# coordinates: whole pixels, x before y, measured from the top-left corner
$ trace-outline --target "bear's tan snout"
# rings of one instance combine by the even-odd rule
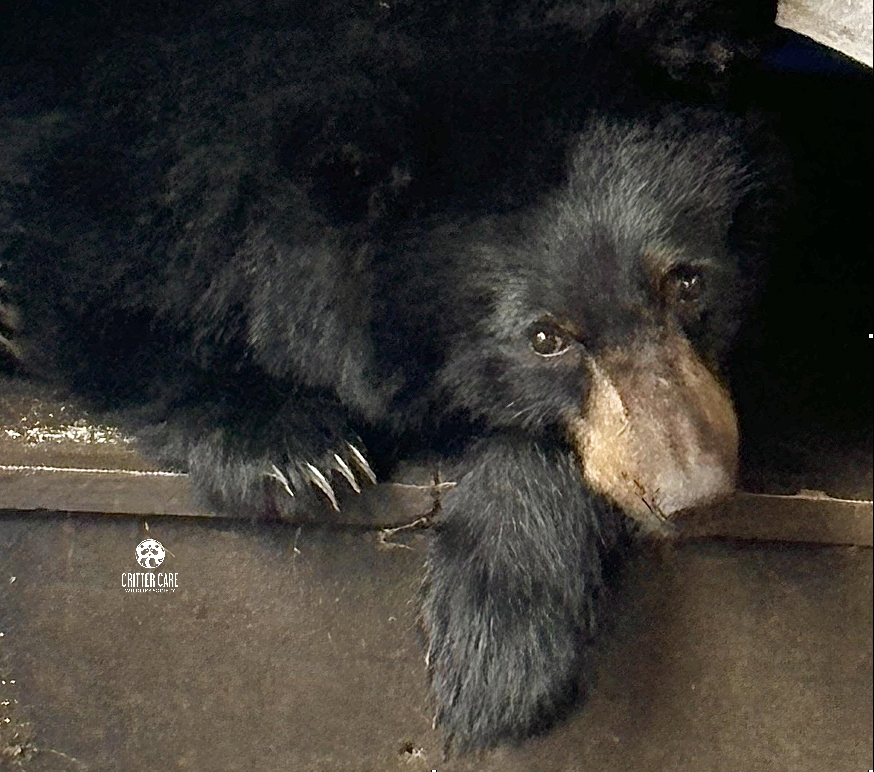
[[[637,520],[648,521],[655,517],[665,520],[680,511],[724,497],[733,491],[737,469],[738,435],[736,415],[729,395],[679,332],[649,336],[631,349],[607,351],[590,359],[590,381],[582,414],[570,429],[586,482]]]

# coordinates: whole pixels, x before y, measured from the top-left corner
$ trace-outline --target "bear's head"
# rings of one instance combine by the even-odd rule
[[[768,189],[755,167],[738,126],[721,118],[681,114],[647,124],[597,121],[577,140],[566,183],[534,206],[480,220],[461,235],[455,256],[447,256],[469,283],[456,315],[468,322],[452,347],[440,379],[456,404],[495,429],[557,434],[575,449],[586,484],[633,517],[653,525],[678,511],[719,498],[733,490],[738,457],[738,430],[734,407],[719,371],[748,300],[770,204]]]

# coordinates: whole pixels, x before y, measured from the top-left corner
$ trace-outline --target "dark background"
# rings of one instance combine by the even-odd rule
[[[762,297],[739,337],[733,361],[732,384],[741,417],[748,488],[831,488],[836,493],[870,498],[872,430],[872,314],[872,70],[797,35],[786,33],[783,45],[769,56],[770,73],[756,87],[760,104],[774,120],[790,154],[792,182],[789,218]]]

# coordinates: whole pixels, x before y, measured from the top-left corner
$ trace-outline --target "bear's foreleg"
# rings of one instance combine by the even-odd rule
[[[432,543],[424,588],[423,625],[428,647],[427,664],[436,705],[436,721],[446,733],[447,745],[460,751],[491,746],[503,738],[521,738],[549,726],[575,699],[582,675],[584,645],[594,631],[597,594],[604,583],[602,556],[616,544],[621,528],[620,515],[586,491],[572,452],[542,447],[528,437],[500,436],[480,441],[466,457],[457,487],[444,498],[445,517]]]

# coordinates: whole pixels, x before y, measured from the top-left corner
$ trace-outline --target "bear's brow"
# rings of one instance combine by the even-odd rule
[[[689,255],[687,251],[679,247],[671,245],[655,245],[644,248],[641,255],[645,270],[651,281],[658,282],[660,278],[676,268],[685,266],[696,268],[711,267],[716,263],[706,255]]]

